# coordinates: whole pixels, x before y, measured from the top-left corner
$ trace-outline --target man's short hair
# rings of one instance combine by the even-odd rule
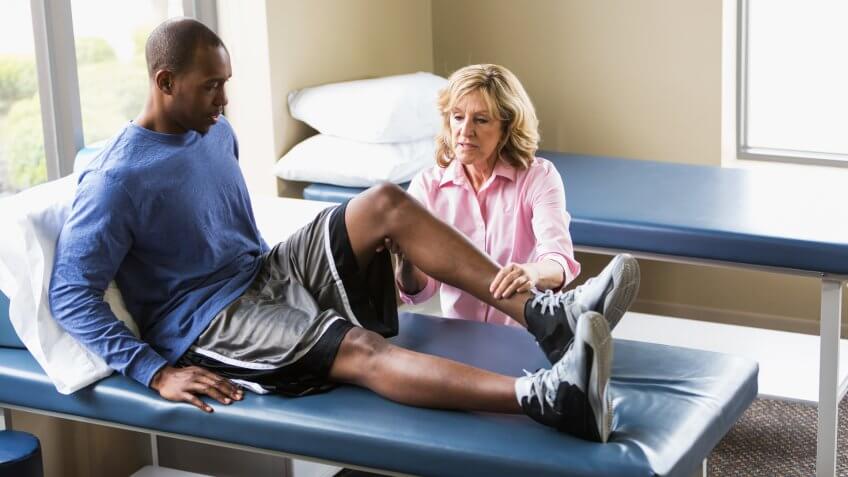
[[[219,36],[202,23],[190,18],[176,18],[167,20],[156,27],[148,37],[145,47],[145,53],[149,76],[153,77],[157,71],[165,69],[179,74],[191,66],[196,49],[201,46],[218,47],[226,48]]]

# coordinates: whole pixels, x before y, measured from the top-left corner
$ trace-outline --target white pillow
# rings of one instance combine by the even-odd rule
[[[274,169],[274,174],[283,179],[296,181],[313,182],[353,187],[368,187],[384,181],[402,183],[410,180],[420,171],[434,164],[435,146],[434,138],[430,137],[412,142],[388,144],[375,144],[359,142],[326,135],[320,134],[311,137],[296,145],[278,161]]]
[[[440,130],[442,121],[437,105],[438,92],[448,84],[446,79],[430,73],[418,73],[330,84],[293,91],[288,96],[289,109],[293,117],[305,122],[323,134],[364,142],[381,143],[394,143],[434,137]]]
[[[37,186],[0,201],[0,289],[10,300],[9,317],[13,327],[24,344],[54,384],[60,393],[68,394],[112,373],[111,368],[97,355],[89,351],[72,337],[53,319],[48,302],[48,292],[57,239],[70,210],[77,184],[77,175],[72,175],[62,179]],[[112,283],[103,296],[115,314],[138,336],[137,326],[126,310],[117,287]]]

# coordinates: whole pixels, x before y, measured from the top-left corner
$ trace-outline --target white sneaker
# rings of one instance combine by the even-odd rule
[[[632,304],[638,294],[640,282],[640,270],[638,261],[631,254],[620,254],[615,256],[600,274],[574,289],[574,300],[586,310],[592,310],[604,315],[608,322],[610,329],[614,329],[624,314]]]
[[[640,282],[640,273],[638,261],[629,254],[620,254],[613,258],[600,274],[572,290],[554,293],[550,290],[542,292],[532,288],[533,297],[529,299],[525,305],[525,321],[529,332],[533,335],[551,363],[557,362],[567,350],[572,340],[578,317],[587,311],[594,311],[602,314],[607,319],[610,329],[615,327],[637,296]]]
[[[607,322],[599,313],[589,311],[579,317],[573,344],[561,359],[549,369],[544,369],[520,378],[516,381],[516,394],[524,412],[536,421],[583,439],[607,443],[611,432],[613,409],[608,393],[613,353],[613,346]]]

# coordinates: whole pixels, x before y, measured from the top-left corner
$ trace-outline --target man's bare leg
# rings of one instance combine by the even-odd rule
[[[446,359],[409,350],[393,345],[376,333],[360,328],[354,328],[347,333],[340,347],[330,372],[330,380],[348,383],[367,388],[391,400],[419,407],[507,413],[521,413],[515,390],[515,378],[501,375]]]
[[[352,328],[344,337],[329,373],[329,380],[353,384],[367,388],[386,398],[402,403],[421,407],[507,413],[524,413],[538,422],[584,439],[606,442],[611,432],[612,410],[606,391],[611,371],[612,345],[606,320],[598,313],[588,312],[580,317],[575,337],[575,346],[549,370],[541,370],[531,375],[518,378],[508,377],[445,359],[404,349],[391,344],[378,334],[361,328]]]
[[[398,187],[391,184],[385,184],[370,189],[357,196],[348,203],[345,218],[350,242],[359,265],[364,266],[370,262],[377,248],[383,244],[386,237],[390,238],[419,269],[435,279],[459,288],[505,313],[526,327],[524,316],[524,305],[531,296],[529,293],[517,293],[508,299],[495,299],[489,290],[489,286],[500,268],[493,260],[480,251],[466,238],[454,229],[436,218]]]

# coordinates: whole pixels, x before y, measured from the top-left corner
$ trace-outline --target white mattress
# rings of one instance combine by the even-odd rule
[[[251,197],[254,213],[259,231],[270,247],[284,240],[300,228],[308,223],[322,210],[328,207],[336,205],[332,203],[298,199],[271,197]]]

